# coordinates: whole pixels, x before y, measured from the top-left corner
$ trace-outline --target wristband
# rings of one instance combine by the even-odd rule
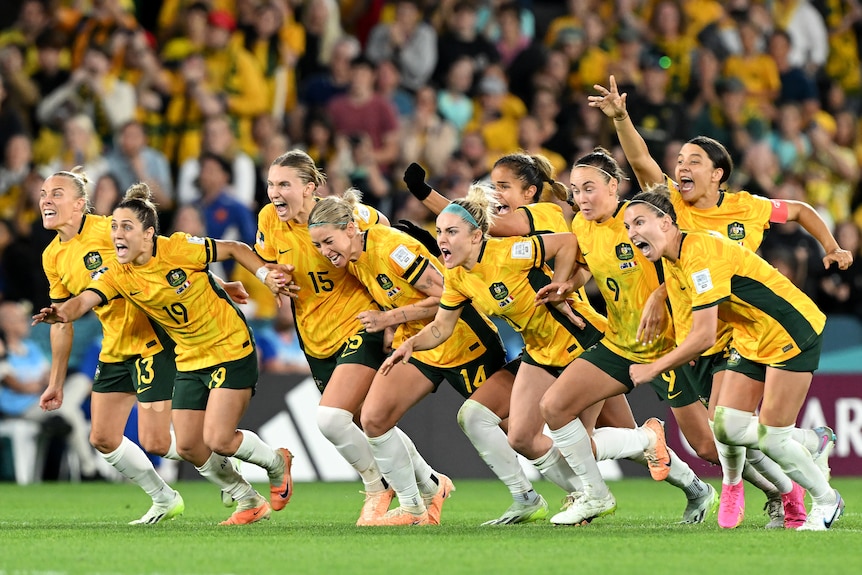
[[[265,265],[258,268],[254,275],[263,283],[265,283],[265,280],[270,271]]]

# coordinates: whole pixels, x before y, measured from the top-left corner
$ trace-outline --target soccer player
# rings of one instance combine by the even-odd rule
[[[102,345],[91,397],[91,442],[101,456],[124,476],[144,490],[152,499],[151,509],[131,524],[151,524],[180,515],[184,509],[182,497],[165,483],[141,448],[123,435],[127,419],[136,400],[139,406],[138,424],[140,442],[148,452],[172,459],[179,459],[174,438],[170,432],[171,399],[175,374],[173,342],[166,337],[160,337],[145,315],[124,299],[118,298],[95,310],[103,329]],[[57,172],[44,181],[40,194],[40,210],[44,227],[58,233],[43,253],[43,267],[48,279],[51,300],[58,304],[82,292],[107,265],[117,265],[110,234],[111,218],[91,214],[86,191],[87,177],[80,167],[69,171]],[[48,387],[40,397],[40,406],[47,410],[57,410],[62,405],[69,358],[74,336],[73,325],[58,323],[50,327],[52,361]]]
[[[746,377],[733,370],[726,372],[715,410],[715,436],[722,443],[759,449],[780,465],[784,472],[810,493],[813,503],[811,511],[797,530],[826,530],[843,514],[844,503],[839,493],[831,488],[826,477],[813,461],[809,452],[795,437],[797,431],[794,426],[819,361],[825,317],[811,300],[778,271],[748,249],[716,233],[680,231],[666,185],[654,191],[638,194],[625,210],[625,222],[631,242],[653,263],[663,259],[679,283],[676,295],[679,309],[687,302],[691,313],[691,328],[684,340],[672,351],[650,363],[629,367],[630,378],[635,385],[648,381],[659,373],[697,359],[716,342],[719,318],[733,327],[731,361],[743,364],[749,372],[759,372],[764,387],[752,389]],[[759,415],[752,417],[759,403]]]
[[[807,203],[790,200],[771,200],[744,192],[728,193],[721,188],[730,178],[733,166],[729,153],[722,144],[711,138],[699,136],[684,144],[680,150],[674,180],[664,174],[658,162],[650,156],[647,146],[628,116],[624,94],[619,94],[614,77],[610,76],[608,89],[596,85],[599,95],[589,96],[589,104],[611,117],[623,149],[642,189],[655,185],[667,184],[681,229],[715,231],[753,251],[757,250],[771,224],[796,221],[821,243],[825,251],[823,262],[827,270],[834,261],[842,269],[847,269],[852,262],[852,254],[841,248],[818,213]],[[723,527],[736,527],[742,519],[744,499],[736,494],[743,476],[767,494],[766,508],[771,518],[766,528],[799,526],[805,519],[804,494],[776,465],[754,449],[746,450],[716,442],[724,473],[719,522]],[[714,400],[719,396],[724,372],[728,369],[725,351],[730,345],[731,328],[724,326],[715,344],[696,365],[695,377],[713,381],[709,408],[710,426],[714,423]],[[818,464],[827,468],[829,452],[835,441],[833,430],[824,426],[808,432],[808,443]],[[662,285],[646,307],[645,317],[664,314],[667,289]],[[678,342],[687,332],[690,321],[686,308],[674,312]],[[754,388],[762,388],[763,382],[749,376],[749,384]],[[647,328],[641,337],[649,338],[652,332]],[[743,456],[749,464],[744,466]]]
[[[272,509],[282,510],[292,495],[291,454],[285,449],[271,449],[253,432],[236,428],[248,405],[258,376],[254,341],[244,317],[206,270],[209,263],[231,258],[252,270],[275,291],[283,290],[280,282],[286,281],[284,271],[270,271],[245,243],[199,238],[180,233],[168,237],[158,236],[158,216],[147,184],[136,184],[130,188],[114,213],[111,223],[111,236],[118,265],[108,265],[98,269],[85,289],[59,306],[53,304],[34,316],[34,322],[65,323],[75,320],[89,310],[120,297],[127,299],[165,329],[176,343],[176,377],[173,390],[172,413],[178,453],[196,466],[201,474],[227,492],[238,502],[237,510],[223,525],[246,524],[269,518],[271,507],[247,482],[237,480],[237,474],[225,457],[232,457],[264,467],[269,474]],[[170,516],[173,507],[165,506],[163,513]]]
[[[424,397],[435,391],[445,378],[463,397],[487,397],[484,403],[503,417],[507,416],[512,377],[501,369],[505,363],[505,351],[495,328],[488,318],[468,306],[449,341],[436,349],[416,354],[409,363],[398,365],[387,375],[378,372],[364,401],[361,414],[362,426],[381,471],[398,496],[400,506],[369,524],[378,525],[439,524],[441,504],[453,489],[448,477],[438,473],[437,478],[445,486],[436,501],[437,488],[427,471],[414,470],[408,450],[394,428],[400,418]],[[381,309],[363,311],[358,317],[368,331],[395,329],[392,345],[396,346],[420,330],[435,316],[443,286],[442,275],[435,265],[437,260],[420,241],[399,230],[385,226],[374,226],[361,232],[352,218],[361,198],[356,190],[348,190],[342,198],[330,197],[320,200],[309,215],[309,230],[314,247],[338,268],[347,268],[367,289]],[[426,484],[422,497],[417,482]],[[533,492],[534,499],[541,503],[541,497]]]
[[[551,273],[569,277],[574,268],[574,254],[563,260],[569,262],[567,269],[559,266],[561,255],[576,248],[577,242],[571,233],[537,235],[528,237],[486,238],[493,216],[491,193],[480,186],[473,186],[465,199],[454,200],[437,217],[438,241],[446,270],[443,295],[435,319],[397,348],[380,369],[386,375],[398,361],[407,362],[414,351],[433,349],[450,337],[465,306],[470,303],[484,313],[502,317],[523,336],[525,347],[512,391],[509,420],[509,443],[532,461],[544,457],[559,457],[550,439],[541,432],[544,425],[539,408],[539,401],[561,372],[578,356],[601,339],[605,321],[588,303],[573,295],[574,310],[568,304],[535,306],[536,290],[552,281]],[[593,424],[601,406],[600,402],[588,414],[589,426]],[[558,267],[552,272],[545,263],[554,257]],[[574,484],[566,477],[566,482],[554,481],[562,487]]]
[[[365,287],[343,267],[339,268],[313,248],[308,229],[308,218],[318,199],[315,193],[327,180],[308,154],[300,150],[291,150],[275,159],[270,167],[267,180],[267,191],[270,203],[259,212],[256,251],[264,260],[294,266],[293,282],[299,288],[293,301],[296,328],[313,376],[322,395],[317,412],[318,427],[344,458],[359,474],[365,486],[365,501],[356,525],[366,525],[384,515],[388,510],[394,495],[379,470],[366,437],[354,420],[359,417],[362,404],[378,368],[385,357],[384,332],[367,332],[357,318],[362,312],[378,308]],[[359,204],[354,215],[354,222],[362,231],[378,223],[388,225],[388,219],[372,208]],[[396,428],[414,458],[414,467],[420,469],[427,465],[418,454],[411,440]],[[437,488],[441,495],[446,486],[438,481]]]
[[[661,282],[662,268],[645,260],[628,241],[622,218],[623,203],[618,196],[618,186],[624,176],[617,162],[601,147],[577,160],[571,174],[572,196],[580,211],[572,222],[572,230],[577,238],[578,263],[591,273],[607,305],[608,329],[603,340],[580,356],[560,377],[542,399],[542,410],[555,443],[584,483],[584,492],[572,495],[571,505],[550,520],[555,523],[575,525],[615,511],[616,503],[599,472],[592,452],[588,430],[580,416],[583,410],[603,399],[632,390],[627,371],[629,365],[651,361],[673,346],[672,327],[668,322],[650,341],[637,341],[637,328],[646,300]],[[670,450],[648,450],[646,434],[633,435],[630,430],[609,430],[613,435],[596,442],[596,459],[607,458],[598,448],[613,453],[612,458],[633,457],[640,451],[645,456],[653,479],[668,481],[685,492],[688,500],[682,523],[700,523],[718,501],[714,489],[702,481]],[[699,455],[714,463],[718,461],[699,392],[680,371],[667,371],[650,382],[655,391],[669,404],[682,431]],[[574,284],[566,281],[562,287],[548,286],[539,291],[538,301],[543,302],[569,292]],[[663,434],[661,422],[653,417],[643,424],[655,434]]]

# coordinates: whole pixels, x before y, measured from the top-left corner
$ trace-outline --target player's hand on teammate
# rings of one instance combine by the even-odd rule
[[[636,386],[647,383],[653,379],[658,375],[653,367],[653,364],[632,364],[629,368],[629,372],[630,378],[634,385]]]
[[[560,311],[582,331],[586,326],[585,320],[579,316],[575,314],[569,300],[556,303],[553,306]]]
[[[294,265],[276,264],[266,264],[266,268],[270,270],[266,277],[264,282],[274,295],[284,295],[293,298],[298,297],[297,293],[301,288],[293,280],[293,273],[295,269]]]
[[[636,341],[644,344],[652,342],[663,330],[667,319],[665,303],[667,292],[665,287],[661,286],[650,295],[645,304],[641,317],[636,336]]]
[[[385,311],[375,310],[368,310],[360,313],[357,317],[365,330],[370,333],[379,332],[390,326],[386,319]]]
[[[232,301],[238,304],[246,304],[249,300],[249,294],[242,283],[239,281],[225,281],[222,287],[225,291]]]
[[[536,293],[535,302],[535,306],[551,303],[565,302],[568,294],[574,291],[572,280],[565,282],[552,282],[541,288]]]

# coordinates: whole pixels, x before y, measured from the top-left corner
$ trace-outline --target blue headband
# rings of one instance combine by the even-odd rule
[[[440,213],[451,213],[458,216],[471,225],[476,228],[479,228],[479,225],[475,218],[465,208],[459,204],[452,202],[447,205]]]

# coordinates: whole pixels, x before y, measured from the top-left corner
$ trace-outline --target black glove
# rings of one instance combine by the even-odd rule
[[[405,171],[403,179],[407,186],[411,194],[421,201],[425,200],[430,194],[432,189],[425,181],[426,173],[424,169],[418,164],[414,162],[409,165]]]
[[[401,219],[398,223],[392,225],[392,227],[401,231],[420,241],[429,251],[434,257],[439,257],[442,253],[433,235],[425,229],[415,225],[413,222]]]

